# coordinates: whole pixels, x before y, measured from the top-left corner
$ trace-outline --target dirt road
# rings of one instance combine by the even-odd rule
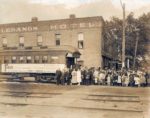
[[[150,88],[130,88],[118,87],[96,86],[58,86],[50,84],[25,83],[14,82],[0,82],[0,118],[149,118],[150,114],[149,112],[150,108],[149,109],[150,95]]]

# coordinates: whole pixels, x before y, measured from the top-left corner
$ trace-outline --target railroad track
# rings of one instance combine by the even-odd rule
[[[23,107],[27,108],[31,106],[37,108],[45,108],[52,109],[50,108],[57,109],[65,109],[79,111],[98,112],[102,112],[113,113],[124,114],[128,114],[128,113],[132,115],[139,116],[134,118],[142,118],[143,111],[141,107],[141,102],[139,96],[112,94],[97,94],[91,93],[93,94],[83,93],[84,94],[79,93],[75,93],[70,91],[64,92],[41,92],[17,91],[13,91],[9,90],[11,91],[0,91],[0,95],[1,99],[3,97],[0,102],[0,105],[5,106],[9,106],[15,108],[20,107],[18,108]],[[75,103],[75,104],[72,103],[76,102]],[[65,101],[64,103],[62,102]]]
[[[99,103],[99,102],[103,102],[108,103],[106,102],[113,103],[125,104],[127,103],[132,105],[133,103],[136,104],[140,104],[141,101],[140,100],[139,96],[134,96],[122,95],[124,96],[120,95],[109,95],[99,94],[101,95],[92,94],[80,95],[76,94],[76,97],[73,97],[79,100],[80,101],[84,101],[82,102],[86,101]],[[57,97],[55,96],[60,96],[64,94],[62,93],[48,93],[32,92],[23,92],[15,91],[17,92],[11,91],[0,91],[0,96],[15,98],[28,98],[33,99],[31,98],[44,99],[44,98],[47,99],[47,98],[50,99]],[[68,94],[63,96],[63,99],[71,99],[73,98],[71,94]],[[138,110],[136,111],[138,112],[141,111],[142,113],[142,110]],[[25,104],[28,105],[35,105],[33,104]],[[12,103],[7,103],[10,104]],[[133,110],[134,111],[135,111],[137,110]],[[4,104],[3,102],[2,104]],[[102,109],[101,107],[100,109]]]

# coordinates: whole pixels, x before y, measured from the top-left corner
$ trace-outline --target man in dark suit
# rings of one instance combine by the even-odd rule
[[[62,73],[60,69],[56,70],[56,78],[57,82],[56,83],[57,85],[61,84],[61,79],[60,81],[62,74]]]

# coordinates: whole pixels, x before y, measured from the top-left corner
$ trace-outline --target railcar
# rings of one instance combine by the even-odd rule
[[[80,54],[78,50],[70,46],[62,46],[48,47],[44,46],[46,47],[32,47],[16,49],[17,48],[9,48],[1,50],[0,51],[0,72],[1,74],[10,75],[12,80],[15,78],[22,79],[25,77],[34,77],[36,81],[47,81],[47,82],[55,80],[55,76],[57,68],[58,69],[62,70],[66,67],[70,67],[74,65],[75,65],[76,59],[80,57]]]

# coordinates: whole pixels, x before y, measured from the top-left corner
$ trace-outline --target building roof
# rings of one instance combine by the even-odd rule
[[[5,27],[14,26],[21,25],[19,26],[23,25],[21,26],[32,24],[40,23],[41,24],[45,24],[49,23],[54,24],[66,23],[75,22],[82,22],[95,21],[99,21],[104,22],[104,20],[102,16],[98,16],[88,17],[82,17],[78,18],[74,16],[75,17],[71,18],[72,17],[70,14],[70,18],[63,19],[49,20],[44,20],[38,21],[38,18],[36,17],[32,17],[31,21],[29,22],[22,22],[14,23],[0,24],[0,27]]]
[[[70,18],[66,19],[50,20],[40,21],[39,22],[37,18],[32,18],[31,22],[12,23],[6,24],[0,24],[0,34],[7,33],[19,33],[28,32],[35,31],[33,32],[42,31],[48,31],[57,30],[78,29],[78,28],[82,29],[87,28],[85,29],[90,28],[99,28],[103,27],[104,21],[102,17],[100,16],[89,17],[77,18],[74,16],[75,17],[70,16]]]

